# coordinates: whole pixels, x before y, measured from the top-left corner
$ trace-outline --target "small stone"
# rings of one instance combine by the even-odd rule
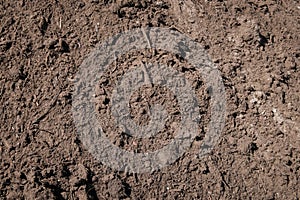
[[[45,46],[49,49],[54,49],[56,44],[58,44],[59,41],[56,39],[51,39],[45,42]]]
[[[292,69],[296,67],[296,65],[294,61],[291,57],[288,57],[285,62],[285,65],[286,69]]]
[[[91,4],[92,3],[98,4],[99,2],[99,0],[90,0]]]

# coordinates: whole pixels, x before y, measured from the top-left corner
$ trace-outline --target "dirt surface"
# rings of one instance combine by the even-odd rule
[[[201,0],[175,1],[125,0],[33,1],[21,0],[15,1],[1,0],[0,5],[0,97],[1,105],[0,132],[0,199],[300,199],[300,78],[299,66],[300,44],[300,2],[292,0],[288,1]],[[109,110],[111,93],[115,80],[137,63],[149,61],[164,63],[183,73],[191,82],[199,101],[199,108],[203,119],[199,125],[201,131],[188,151],[172,165],[150,173],[134,174],[111,169],[95,159],[78,138],[72,115],[72,102],[73,80],[80,65],[97,44],[108,37],[124,31],[146,26],[157,27],[167,27],[185,34],[201,44],[221,71],[226,93],[227,108],[226,113],[226,123],[218,143],[209,155],[199,159],[197,152],[204,136],[209,118],[209,95],[201,80],[201,75],[189,69],[185,61],[167,52],[157,51],[154,56],[151,51],[137,52],[119,58],[109,69],[103,81],[99,83],[97,109],[99,116],[107,135],[115,145],[130,151],[143,152],[158,149],[167,144],[172,137],[180,116],[175,96],[168,90],[164,88],[146,86],[135,93],[130,100],[131,114],[137,123],[146,124],[149,120],[149,104],[159,103],[164,104],[171,115],[163,131],[159,133],[157,138],[140,140],[126,136],[113,124]]]

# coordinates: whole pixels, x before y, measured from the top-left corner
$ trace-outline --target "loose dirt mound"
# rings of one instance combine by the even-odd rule
[[[5,199],[217,199],[300,199],[300,194],[300,74],[299,70],[300,40],[300,3],[296,1],[259,1],[229,0],[170,1],[131,0],[39,1],[18,0],[20,1],[1,1],[0,6],[0,64],[1,130],[0,145],[0,198]],[[165,168],[149,173],[137,174],[115,171],[97,161],[87,150],[77,136],[72,116],[72,94],[75,75],[80,65],[97,44],[108,37],[124,31],[146,26],[155,27],[167,27],[187,35],[203,46],[221,72],[226,92],[227,109],[226,124],[218,143],[210,154],[202,158],[197,156],[209,119],[209,95],[201,80],[201,75],[189,70],[185,61],[164,51],[158,51],[153,56],[152,51],[138,52],[118,58],[99,85],[97,106],[101,122],[105,128],[108,136],[114,144],[127,150],[139,152],[158,149],[167,144],[172,137],[180,116],[176,100],[170,91],[157,87],[153,95],[153,88],[145,87],[136,92],[130,100],[131,114],[137,123],[144,124],[149,121],[149,110],[148,103],[164,103],[171,114],[164,130],[156,138],[142,141],[129,137],[113,126],[109,113],[110,97],[114,81],[121,76],[137,61],[147,61],[164,63],[183,73],[192,83],[200,104],[199,108],[203,119],[199,125],[201,132],[187,152],[173,164]]]

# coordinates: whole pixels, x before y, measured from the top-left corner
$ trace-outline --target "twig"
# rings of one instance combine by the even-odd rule
[[[153,49],[149,38],[144,28],[141,28],[143,34],[147,41],[149,48],[153,50],[152,51],[153,57],[155,54],[155,49]]]
[[[154,86],[152,82],[148,71],[147,68],[144,63],[140,60],[140,64],[141,63],[144,74],[145,79],[145,83],[151,85],[152,89]],[[147,102],[147,107],[150,114],[151,116],[151,112],[149,102]]]
[[[173,25],[168,29],[177,31],[183,34],[185,33],[182,29],[177,27],[178,26]]]
[[[152,81],[151,81],[149,73],[145,65],[141,60],[140,62],[142,66],[143,71],[145,75],[145,83],[147,84],[151,84],[152,86]]]
[[[62,26],[62,21],[60,16],[59,21],[59,27],[61,30]]]
[[[147,41],[149,47],[151,50],[152,47],[151,43],[147,34],[146,33],[144,28],[141,28],[143,34]]]
[[[115,70],[117,69],[117,60],[118,58],[115,51],[114,53],[114,63],[115,67],[112,71],[112,73],[116,71]]]

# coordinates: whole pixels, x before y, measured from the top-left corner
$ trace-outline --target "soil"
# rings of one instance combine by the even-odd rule
[[[0,199],[300,199],[300,73],[299,69],[300,41],[300,2],[295,0],[286,1],[276,0],[257,1],[233,0],[189,0],[185,1],[165,0],[161,1],[141,0],[70,0],[30,1],[26,0],[10,1],[0,1],[0,98],[1,104],[0,133]],[[116,145],[129,151],[144,152],[158,149],[167,144],[172,137],[180,117],[176,100],[173,94],[165,88],[146,86],[135,92],[130,101],[132,118],[138,123],[145,124],[149,121],[149,104],[162,103],[171,115],[163,131],[158,134],[157,138],[139,140],[125,135],[113,125],[109,111],[111,92],[115,81],[137,62],[158,62],[168,64],[185,75],[191,82],[199,101],[199,107],[203,120],[198,124],[201,131],[187,152],[174,163],[162,169],[147,173],[131,173],[110,169],[92,156],[77,135],[72,113],[72,94],[75,76],[81,64],[100,42],[123,31],[145,26],[158,27],[168,27],[189,36],[202,45],[222,74],[226,92],[226,123],[219,140],[212,152],[200,159],[197,154],[209,120],[209,95],[201,80],[201,74],[188,70],[185,61],[167,52],[157,51],[155,56],[151,51],[137,52],[121,57],[112,65],[101,83],[99,83],[97,110],[108,138]]]

